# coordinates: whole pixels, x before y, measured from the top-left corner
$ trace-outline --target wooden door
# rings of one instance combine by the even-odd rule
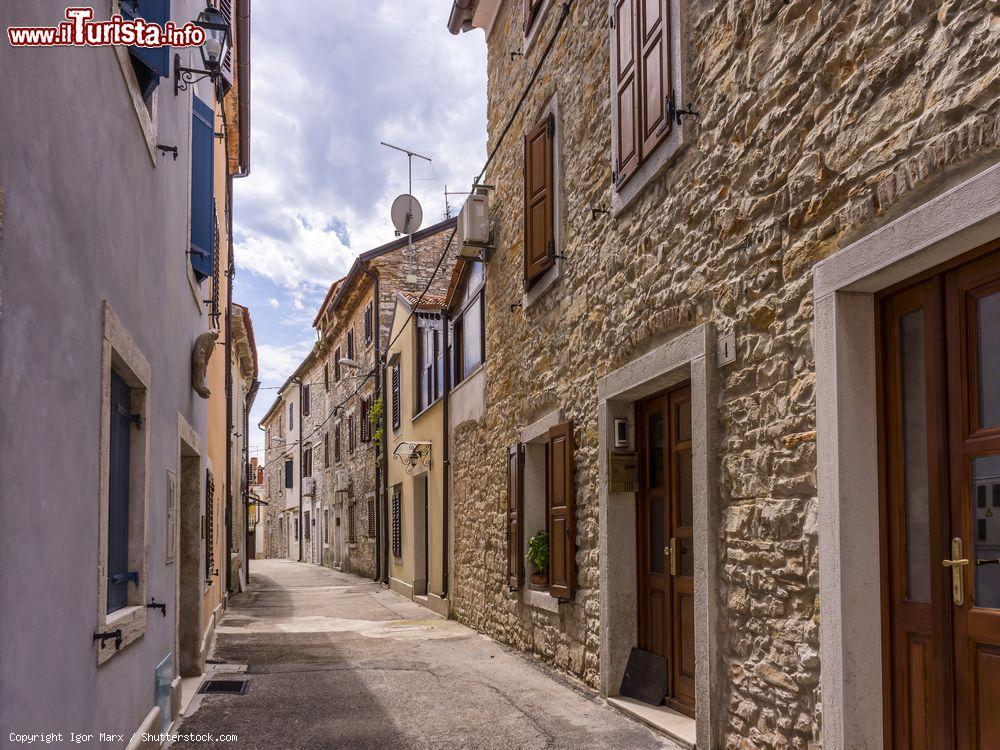
[[[638,448],[640,456],[640,488],[637,512],[639,618],[639,646],[667,659],[670,675],[667,705],[693,716],[695,703],[694,692],[693,578],[692,519],[693,512],[691,452],[691,408],[690,387],[686,385],[641,403],[638,407]]]
[[[888,730],[891,747],[965,750],[1000,747],[1000,604],[1000,251],[928,276],[880,300],[882,403],[883,599],[888,613],[885,644]]]

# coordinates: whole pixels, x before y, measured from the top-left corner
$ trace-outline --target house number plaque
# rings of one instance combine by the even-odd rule
[[[609,492],[638,492],[638,456],[634,451],[627,453],[609,453]]]

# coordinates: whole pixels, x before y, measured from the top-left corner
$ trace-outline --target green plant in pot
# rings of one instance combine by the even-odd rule
[[[531,583],[540,586],[548,585],[549,545],[549,539],[547,531],[539,529],[528,541],[526,558],[531,564],[534,570],[530,577]]]

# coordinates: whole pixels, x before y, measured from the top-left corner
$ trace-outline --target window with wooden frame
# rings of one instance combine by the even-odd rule
[[[330,378],[329,363],[324,363],[324,389],[327,393],[329,391],[330,383]]]
[[[310,385],[307,384],[302,386],[302,410],[303,416],[309,416],[310,412]]]
[[[367,534],[368,538],[374,538],[376,535],[376,502],[374,497],[370,497],[367,502],[367,511],[368,515]]]
[[[356,503],[351,503],[348,507],[348,540],[349,544],[357,544],[356,533]]]
[[[355,352],[354,331],[350,329],[347,333],[346,343],[347,359],[354,361],[355,357]]]
[[[284,462],[284,485],[285,489],[292,489],[294,485],[294,468],[293,459],[287,457]]]
[[[354,414],[349,414],[347,421],[347,450],[348,454],[353,454],[355,445],[354,420]]]
[[[370,443],[372,434],[372,427],[370,415],[372,400],[371,396],[361,399],[360,432],[360,439],[362,443]]]
[[[454,315],[452,334],[452,380],[455,385],[461,383],[485,362],[485,317],[484,274],[483,263],[467,263],[457,297],[457,311]]]
[[[310,511],[304,511],[304,539],[308,541],[311,539],[311,516]]]
[[[401,511],[401,497],[400,488],[397,486],[393,488],[391,509],[392,515],[391,547],[393,556],[399,559],[402,555]]]
[[[392,409],[392,429],[395,431],[399,430],[401,423],[401,381],[400,366],[397,362],[392,368],[391,381]]]
[[[369,302],[365,309],[364,316],[364,336],[366,345],[372,343],[374,331],[373,320],[374,309],[373,308],[373,302]]]
[[[611,9],[612,61],[614,148],[613,181],[616,188],[625,184],[667,138],[671,131],[674,108],[671,73],[670,0],[614,0]]]
[[[550,595],[561,600],[571,600],[575,592],[575,481],[573,423],[565,422],[551,427],[546,435],[529,444],[517,444],[508,448],[507,565],[509,588],[514,591],[522,587],[525,575],[524,554],[528,538],[541,529],[547,530],[549,541],[549,566],[547,571]],[[534,452],[534,459],[529,460],[528,451]]]
[[[329,544],[330,540],[329,515],[329,509],[325,508],[323,510],[323,520],[322,539],[325,544]]]
[[[303,477],[312,477],[313,459],[313,451],[312,447],[304,448],[303,455]]]
[[[324,435],[324,446],[323,450],[324,460],[324,468],[330,468],[330,434],[328,430]]]
[[[340,363],[341,357],[341,350],[338,346],[334,353],[334,382],[339,382],[341,379],[341,367]]]
[[[524,275],[526,288],[529,288],[555,264],[555,175],[554,164],[555,118],[554,113],[550,113],[524,136]]]
[[[418,313],[417,318],[417,355],[416,359],[417,375],[416,413],[419,414],[440,399],[443,393],[444,367],[444,347],[441,315],[433,313]]]
[[[342,459],[341,442],[341,434],[342,430],[340,421],[335,425],[334,442],[334,461],[339,463]]]

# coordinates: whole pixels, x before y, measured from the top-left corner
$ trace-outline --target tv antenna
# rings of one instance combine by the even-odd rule
[[[432,159],[411,150],[382,141],[379,141],[381,145],[406,154],[408,158],[408,194],[398,197],[394,203],[394,210],[398,205],[405,207],[403,224],[402,228],[396,223],[397,231],[406,232],[408,239],[408,251],[411,277],[414,257],[412,235],[422,220],[422,210],[418,201],[413,196],[412,182],[413,184],[412,169],[413,159],[418,158],[432,163]],[[393,210],[394,218],[397,211]]]

